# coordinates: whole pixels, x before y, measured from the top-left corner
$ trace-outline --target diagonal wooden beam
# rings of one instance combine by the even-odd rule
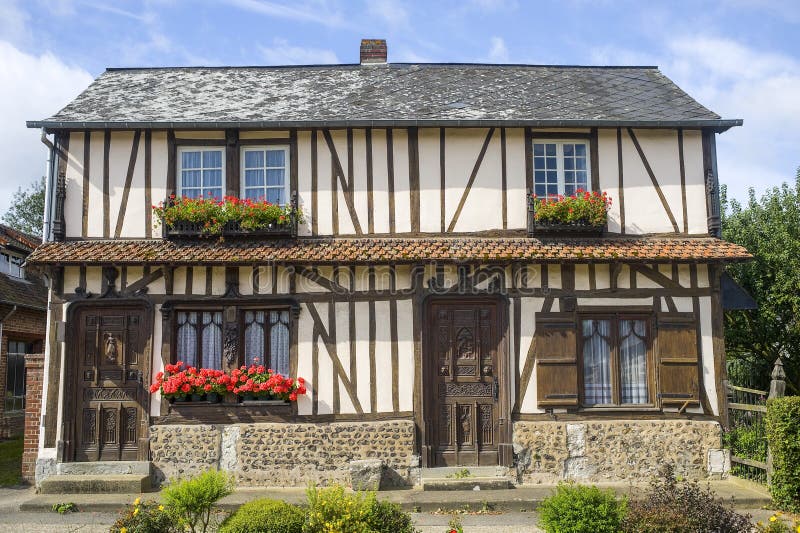
[[[129,162],[122,196],[114,235],[115,238],[119,238],[122,230],[125,215],[135,167],[137,159],[140,139],[141,135],[141,130],[136,130],[134,134]]]
[[[632,128],[628,127],[627,130],[630,137],[633,142],[636,149],[656,191],[663,206],[676,233],[680,232],[679,226],[665,197],[658,181],[654,173]]]
[[[634,263],[629,264],[630,269],[639,273],[666,288],[683,288],[681,285],[657,270],[647,266]]]
[[[151,283],[164,276],[164,271],[161,267],[149,273],[146,273],[142,278],[127,286],[123,294],[128,295],[132,295],[142,289],[147,287]]]
[[[343,170],[336,148],[329,130],[323,128],[322,132],[331,154],[334,170],[338,177],[342,187],[342,190],[345,200],[356,234],[360,235],[363,234],[354,205],[352,184],[348,182],[347,178]]]
[[[307,307],[315,325],[315,328],[326,347],[329,356],[334,366],[335,371],[345,387],[353,405],[358,414],[363,414],[363,410],[353,386],[345,372],[337,353],[336,345],[327,333],[327,329],[322,322],[321,318],[315,306],[312,302],[307,302]],[[313,383],[314,389],[318,388],[318,383]]]
[[[495,129],[496,128],[491,127],[488,132],[474,166],[467,184],[451,221],[446,232],[452,232],[457,222],[472,186],[474,183]]]
[[[520,389],[517,395],[517,403],[514,409],[515,412],[519,412],[525,396],[528,392],[528,389],[532,375],[535,359],[535,336],[532,340],[527,351],[525,362],[520,378]]]
[[[335,281],[327,278],[319,274],[319,272],[313,269],[306,267],[303,267],[296,269],[296,273],[305,278],[334,293],[345,294],[350,291]]]

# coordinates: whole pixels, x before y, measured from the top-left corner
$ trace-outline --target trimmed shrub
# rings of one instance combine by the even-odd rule
[[[220,528],[220,533],[302,533],[305,519],[305,511],[299,507],[278,500],[264,499],[258,499],[247,503],[243,505],[223,522]]]
[[[682,533],[686,532],[707,533],[738,533],[752,531],[753,527],[748,516],[739,514],[718,500],[710,488],[702,489],[697,482],[677,482],[671,466],[665,466],[661,472],[661,477],[652,481],[649,492],[644,499],[629,502],[627,512],[621,523],[620,531],[627,533]]]
[[[556,489],[554,494],[543,501],[538,510],[540,517],[539,525],[544,528],[547,533],[617,533],[622,519],[625,514],[627,503],[626,498],[618,499],[612,490],[600,490],[595,486],[585,486],[572,483],[560,483]]]
[[[180,480],[172,483],[163,490],[163,499],[170,511],[193,533],[206,532],[211,520],[211,514],[213,503],[233,492],[233,479],[231,475],[214,470],[209,470],[190,480]]]
[[[401,510],[399,506],[386,502],[379,502],[374,492],[364,492],[346,493],[344,488],[338,485],[327,488],[319,489],[312,486],[307,489],[308,507],[303,533],[414,533],[415,531],[409,515]]]
[[[794,512],[800,512],[800,396],[793,396],[767,400],[766,428],[769,447],[772,454],[772,462],[773,470],[770,489],[774,504],[781,509]]]
[[[410,515],[402,510],[399,505],[393,503],[382,501],[375,501],[369,514],[367,520],[369,528],[374,532],[383,533],[415,533],[415,529]]]

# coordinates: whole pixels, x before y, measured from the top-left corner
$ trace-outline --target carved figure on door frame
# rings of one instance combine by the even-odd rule
[[[117,360],[117,356],[118,352],[117,347],[117,341],[113,334],[106,334],[105,347],[105,352],[106,360],[110,363],[115,363]]]

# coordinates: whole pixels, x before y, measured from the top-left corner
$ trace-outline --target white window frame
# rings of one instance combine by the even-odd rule
[[[25,258],[21,256],[7,251],[0,252],[0,271],[12,277],[20,279],[25,279],[25,269],[21,266],[25,262]],[[16,259],[17,264],[13,263]]]
[[[531,163],[533,175],[531,176],[534,192],[536,191],[536,181],[535,150],[534,148],[536,144],[556,144],[557,182],[559,195],[565,195],[566,185],[564,163],[564,152],[563,148],[565,144],[581,144],[585,146],[586,152],[586,170],[587,175],[586,182],[586,190],[592,192],[591,155],[591,151],[590,140],[582,138],[572,139],[567,138],[563,139],[545,139],[533,137],[531,144]]]
[[[291,162],[290,155],[290,145],[248,145],[240,147],[240,198],[246,198],[246,176],[245,157],[248,151],[284,151],[284,193],[285,203],[281,205],[287,205],[291,202],[290,179],[290,166]],[[278,186],[266,186],[266,170],[269,168],[280,168],[278,167],[266,167],[266,154],[265,152],[264,167],[259,168],[265,172],[265,179],[263,189],[265,198],[267,188],[278,188]],[[248,187],[252,189],[256,187]]]
[[[207,198],[203,184],[202,177],[203,171],[207,169],[203,167],[202,158],[202,152],[207,152],[216,151],[221,153],[221,197],[217,199],[220,200],[226,195],[226,151],[225,146],[180,146],[177,151],[177,162],[176,160],[177,170],[176,185],[178,198],[183,196],[182,171],[182,154],[185,152],[201,152],[201,165],[200,169],[201,173],[200,191],[203,198]],[[209,167],[208,170],[216,170],[216,167],[213,168]],[[188,169],[191,170],[199,170],[197,169]]]

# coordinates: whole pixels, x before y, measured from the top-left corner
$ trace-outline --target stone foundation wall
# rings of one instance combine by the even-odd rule
[[[347,485],[350,481],[350,462],[355,460],[380,459],[385,466],[381,483],[382,488],[414,485],[418,480],[419,457],[414,453],[415,435],[413,422],[408,420],[397,421],[316,423],[270,423],[223,425],[160,425],[151,427],[151,454],[157,482],[176,477],[190,476],[212,467],[233,472],[241,486],[305,486],[308,482],[323,483],[337,482]]]
[[[563,479],[574,479],[588,482],[629,480],[644,481],[656,475],[663,464],[673,464],[676,474],[695,480],[709,475],[709,456],[721,448],[722,429],[718,423],[711,421],[673,420],[604,420],[581,422],[540,421],[532,422],[522,421],[514,423],[513,440],[519,478],[522,483],[551,483]]]

